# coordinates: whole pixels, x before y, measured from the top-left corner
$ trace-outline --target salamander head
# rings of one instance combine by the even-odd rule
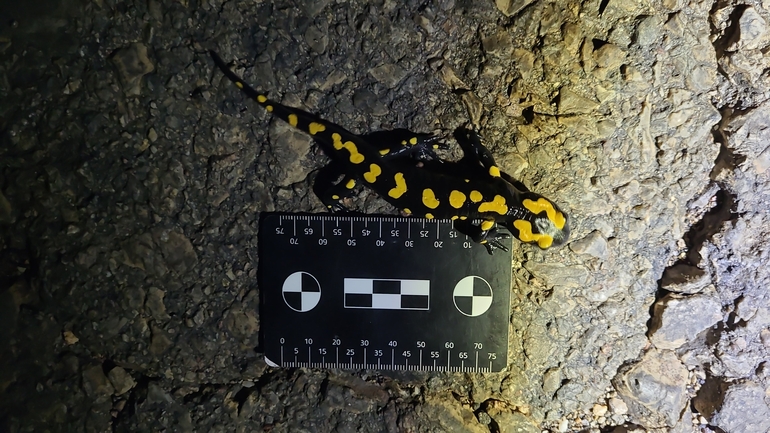
[[[506,226],[516,238],[525,243],[535,243],[542,249],[563,245],[568,240],[570,232],[568,217],[556,204],[542,196],[531,192],[520,193],[521,207],[517,207],[506,219]]]

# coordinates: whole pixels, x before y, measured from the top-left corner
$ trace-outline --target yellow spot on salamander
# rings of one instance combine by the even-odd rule
[[[495,221],[493,220],[483,220],[480,225],[480,227],[483,231],[487,231],[491,229],[495,225]]]
[[[402,145],[406,145],[407,143],[407,141],[406,140],[402,140],[401,143]]]
[[[296,115],[294,114],[289,114],[287,120],[290,125],[294,127],[296,127],[298,123],[298,119]]]
[[[485,202],[479,205],[478,211],[482,213],[487,212],[495,212],[501,215],[507,214],[508,208],[506,204],[505,198],[499,195],[495,195],[493,201],[489,202]]]
[[[422,201],[425,206],[431,209],[434,209],[438,207],[440,202],[436,198],[434,193],[432,189],[427,188],[423,190],[422,197]]]
[[[495,166],[491,166],[489,169],[489,174],[493,177],[500,177],[500,172],[499,168]]]
[[[271,112],[273,111],[273,107],[272,105],[268,105],[266,106],[265,107],[266,111]]]
[[[332,199],[337,200],[340,198],[338,195],[332,195]]]
[[[364,156],[358,152],[357,146],[351,141],[348,141],[343,144],[343,147],[347,149],[350,153],[350,161],[354,164],[358,164],[364,161]]]
[[[405,193],[407,192],[407,186],[404,177],[403,173],[399,172],[395,174],[394,178],[396,186],[388,191],[388,195],[393,198],[397,199],[401,197]]]
[[[451,206],[457,209],[461,208],[465,202],[466,198],[465,194],[457,190],[453,190],[449,196],[449,202]]]
[[[468,217],[466,216],[460,216],[459,219],[462,220],[467,220]]]
[[[242,89],[244,88],[244,84],[242,82],[236,81],[235,83],[236,87],[240,88],[238,89]]]
[[[480,202],[483,198],[482,194],[478,191],[474,190],[470,193],[469,197],[471,201],[475,203]]]
[[[541,249],[549,248],[553,244],[553,239],[551,236],[532,232],[532,226],[530,222],[523,220],[517,220],[512,224],[519,232],[517,238],[523,242],[528,243],[536,242]]]
[[[359,164],[359,163],[363,162],[364,158],[362,154],[358,153],[356,154],[352,154],[350,158],[350,161],[354,164]]]
[[[556,210],[553,204],[546,199],[541,197],[536,201],[528,199],[524,199],[522,203],[524,207],[533,213],[538,214],[544,210],[547,214],[548,218],[559,230],[563,229],[566,222],[566,219],[562,213]]]
[[[439,145],[438,144],[434,144],[433,147],[435,149],[439,149]]]
[[[354,164],[358,164],[364,161],[364,157],[358,150],[356,145],[352,141],[348,141],[343,144],[341,140],[342,136],[338,133],[332,133],[332,140],[334,149],[338,150],[347,149],[350,154],[350,162]]]
[[[464,179],[465,182],[468,183],[471,181],[468,179]]]
[[[350,161],[354,164],[359,164],[364,162],[364,156],[359,153],[355,143],[351,141],[342,142],[342,136],[335,132],[332,136],[332,146],[337,150],[347,149],[350,154]]]
[[[412,137],[409,141],[410,144],[412,145],[416,145],[417,143],[417,137]]]
[[[325,131],[326,129],[325,125],[315,122],[311,122],[308,127],[308,132],[312,135]]]
[[[348,189],[352,189],[355,187],[356,183],[355,179],[349,179],[345,186]]]
[[[333,133],[332,135],[333,147],[337,150],[341,150],[343,147],[340,134],[336,133]]]
[[[260,103],[265,103],[267,100],[266,96],[262,95],[258,95],[257,97],[257,101]],[[240,85],[239,87],[241,87]]]
[[[412,213],[410,209],[406,208],[404,208],[403,211],[405,214],[410,215]]]
[[[383,172],[382,171],[379,165],[375,164],[370,164],[370,171],[366,172],[363,176],[366,181],[370,183],[374,183],[379,175]]]
[[[390,151],[391,150],[387,148],[386,149],[382,149],[378,152],[382,155],[385,155],[389,153]]]
[[[458,219],[458,216],[456,215],[450,217],[451,220],[455,220]]]
[[[426,213],[425,218],[428,219],[432,219],[435,217],[430,213]]]

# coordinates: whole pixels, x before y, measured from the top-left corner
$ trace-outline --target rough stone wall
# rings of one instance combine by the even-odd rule
[[[130,431],[415,432],[450,431],[489,432],[592,431],[761,432],[770,430],[770,313],[768,256],[770,139],[769,3],[758,1],[687,2],[679,0],[353,2],[101,0],[86,3],[64,1],[0,7],[0,292],[0,431]],[[326,161],[308,137],[274,120],[227,86],[206,55],[215,48],[244,78],[284,103],[305,108],[357,132],[395,128],[444,133],[469,122],[480,129],[501,166],[532,189],[552,198],[573,216],[573,240],[566,248],[545,252],[518,245],[513,253],[512,355],[507,373],[483,375],[268,369],[258,354],[257,216],[261,211],[322,211],[310,188],[315,171]],[[395,212],[365,190],[352,203],[366,212]]]

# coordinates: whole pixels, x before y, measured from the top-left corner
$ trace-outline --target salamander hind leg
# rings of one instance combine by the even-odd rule
[[[332,162],[321,169],[315,179],[313,186],[313,190],[316,195],[331,213],[344,213],[350,210],[344,205],[344,200],[353,196],[357,182],[355,178],[345,175],[340,182],[336,181],[344,174],[344,165]]]
[[[482,138],[477,132],[471,129],[464,128],[460,128],[455,131],[455,137],[464,152],[463,162],[478,166],[480,164],[490,177],[500,177],[501,174],[492,154],[481,142]]]

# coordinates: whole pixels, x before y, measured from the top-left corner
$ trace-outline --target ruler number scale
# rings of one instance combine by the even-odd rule
[[[486,372],[503,370],[507,364],[511,270],[510,256],[499,251],[493,256],[454,229],[451,221],[382,216],[355,217],[324,215],[266,214],[260,222],[259,253],[260,314],[262,335],[261,346],[267,362],[272,366],[362,369]]]

